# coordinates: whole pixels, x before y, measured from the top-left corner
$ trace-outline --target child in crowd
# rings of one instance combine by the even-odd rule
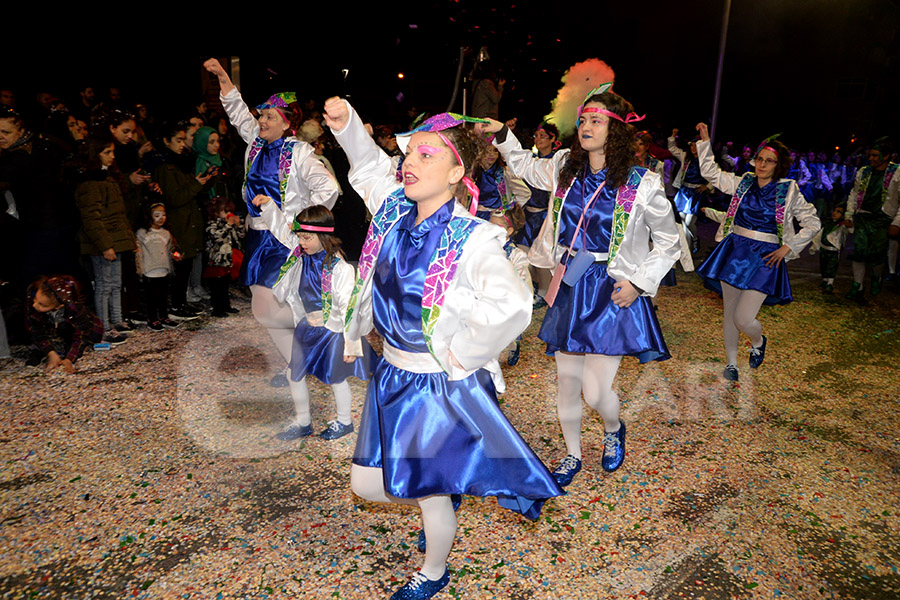
[[[164,227],[166,220],[166,206],[160,202],[150,205],[150,225],[137,231],[138,250],[136,260],[138,274],[142,276],[146,296],[148,327],[155,331],[161,331],[164,327],[173,328],[179,325],[168,317],[167,301],[170,275],[174,274],[175,244],[172,234]]]
[[[225,197],[216,197],[209,205],[209,220],[206,229],[206,241],[207,265],[202,275],[207,280],[211,293],[212,315],[216,317],[223,317],[240,312],[230,305],[229,288],[233,266],[233,252],[244,236],[244,230],[240,218],[234,214],[235,204]]]
[[[309,395],[305,377],[309,373],[332,387],[337,408],[337,417],[319,436],[331,441],[353,432],[351,412],[351,392],[347,378],[351,375],[366,381],[371,371],[372,351],[366,340],[344,333],[344,322],[356,278],[355,269],[345,261],[340,250],[341,240],[334,235],[335,222],[331,211],[323,206],[311,206],[298,213],[290,227],[281,211],[269,197],[260,195],[253,198],[253,204],[261,208],[261,216],[268,230],[283,244],[292,249],[273,288],[275,297],[290,306],[296,324],[290,363],[291,375],[289,384],[296,411],[295,422],[275,437],[286,442],[312,434]]]
[[[47,356],[46,372],[49,373],[61,366],[68,374],[76,371],[74,364],[88,346],[100,342],[104,334],[104,329],[102,321],[83,304],[75,278],[68,276],[55,276],[50,278],[42,277],[29,286],[27,293],[28,302],[27,307],[26,326],[37,349]]]
[[[81,240],[81,253],[90,256],[93,269],[95,309],[106,331],[104,338],[109,344],[116,345],[126,342],[127,337],[121,333],[133,328],[122,319],[122,253],[133,251],[135,247],[135,238],[127,219],[123,197],[118,183],[115,178],[115,147],[113,142],[91,137],[83,147],[82,157],[84,164],[81,173],[83,180],[77,187],[75,197],[82,219]]]
[[[848,233],[847,227],[843,225],[844,220],[845,206],[840,204],[833,208],[831,219],[825,219],[822,228],[812,240],[810,254],[820,251],[820,271],[822,278],[820,286],[823,293],[829,294],[833,293],[833,284],[839,265],[840,253],[846,240]]]

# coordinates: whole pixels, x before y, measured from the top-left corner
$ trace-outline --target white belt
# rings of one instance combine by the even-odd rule
[[[733,228],[733,233],[752,239],[759,241],[777,244],[779,243],[779,239],[776,234],[766,233],[751,230],[735,225]]]
[[[537,213],[541,212],[545,212],[549,209],[546,207],[542,208],[525,205],[523,209],[527,212]]]
[[[437,360],[429,353],[408,352],[394,347],[383,340],[383,358],[388,361],[391,365],[404,370],[417,373],[437,373],[444,372]]]
[[[593,256],[595,262],[604,262],[604,263],[608,261],[609,254],[607,253],[590,252]],[[577,254],[578,250],[574,250],[567,247],[563,247],[568,254],[573,257]]]
[[[683,182],[681,187],[686,187],[688,188],[695,189],[700,187],[705,184],[698,184]]]

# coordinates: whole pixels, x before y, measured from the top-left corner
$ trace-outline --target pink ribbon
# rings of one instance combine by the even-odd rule
[[[302,223],[298,225],[298,229],[303,231],[316,232],[323,232],[330,233],[334,232],[334,227],[308,225]]]
[[[479,194],[479,190],[476,184],[468,177],[464,176],[462,181],[472,197],[472,201],[469,208],[470,213],[474,216],[477,211]],[[439,136],[444,143],[451,149],[459,164],[461,166],[465,169],[465,166],[457,150],[447,137],[438,131],[433,132]]]
[[[582,113],[589,113],[591,112],[600,113],[625,123],[639,122],[645,119],[647,115],[639,116],[633,112],[630,113],[624,118],[613,112],[608,110],[595,107],[579,108],[579,118]]]

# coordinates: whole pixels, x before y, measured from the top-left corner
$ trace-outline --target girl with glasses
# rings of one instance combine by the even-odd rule
[[[794,180],[784,178],[791,166],[790,152],[784,144],[770,137],[758,146],[753,164],[755,170],[740,176],[720,170],[714,161],[707,125],[701,122],[696,126],[701,138],[697,145],[702,175],[721,191],[732,196],[727,212],[703,209],[708,217],[721,223],[715,239],[720,242],[698,271],[707,286],[722,294],[724,306],[723,331],[727,361],[723,375],[727,380],[738,381],[737,348],[740,331],[749,336],[752,346],[749,358],[750,369],[758,368],[764,360],[767,340],[756,317],[761,305],[787,304],[793,300],[785,261],[795,259],[821,227],[814,206],[805,200]],[[800,231],[794,231],[794,219],[800,223]]]

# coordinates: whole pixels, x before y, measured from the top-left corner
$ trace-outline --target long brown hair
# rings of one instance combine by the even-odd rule
[[[625,183],[631,168],[636,164],[635,153],[635,127],[610,117],[605,148],[606,158],[607,180],[610,186],[617,188]],[[582,174],[588,159],[588,153],[582,147],[577,134],[572,143],[570,152],[560,174],[560,187],[568,187],[574,179]],[[634,110],[632,104],[614,92],[605,92],[591,96],[585,101],[585,105],[592,102],[601,103],[610,111],[624,118]]]

